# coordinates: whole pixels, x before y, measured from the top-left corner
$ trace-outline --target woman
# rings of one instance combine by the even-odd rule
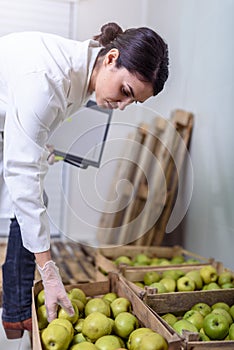
[[[122,110],[128,105],[134,102],[144,102],[150,97],[158,94],[163,88],[168,76],[168,53],[167,46],[160,36],[148,28],[129,29],[124,31],[115,23],[108,23],[101,28],[101,34],[94,37],[94,39],[81,42],[73,41],[50,34],[35,32],[16,33],[0,38],[0,119],[1,133],[0,146],[3,151],[3,163],[0,193],[3,204],[2,216],[11,218],[10,230],[6,258],[3,268],[3,306],[2,321],[7,337],[11,339],[22,337],[24,330],[31,330],[31,290],[34,274],[35,260],[44,285],[48,320],[49,322],[55,318],[59,304],[70,314],[74,312],[70,301],[67,296],[57,268],[51,259],[48,216],[43,200],[43,180],[47,172],[49,154],[46,146],[49,136],[61,122],[85,104],[94,91],[97,104],[105,108],[118,108]]]

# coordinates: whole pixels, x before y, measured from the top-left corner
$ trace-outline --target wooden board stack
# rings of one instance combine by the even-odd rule
[[[177,194],[179,177],[182,173],[183,165],[187,155],[192,132],[194,118],[192,113],[183,110],[177,109],[171,115],[170,119],[166,119],[157,116],[150,125],[140,124],[138,128],[134,134],[129,135],[129,140],[131,140],[133,145],[140,145],[140,147],[125,147],[124,159],[130,159],[128,167],[125,161],[120,161],[117,167],[116,175],[111,186],[110,195],[113,199],[113,190],[118,182],[124,179],[125,187],[118,202],[118,206],[114,212],[109,213],[107,209],[103,214],[100,221],[100,226],[97,236],[101,245],[109,244],[126,245],[124,244],[145,245],[160,245],[164,237],[166,226],[168,222],[174,206]]]

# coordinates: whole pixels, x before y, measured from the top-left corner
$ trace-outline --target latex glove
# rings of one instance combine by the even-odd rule
[[[52,145],[47,144],[46,147],[47,151],[49,151],[50,152],[48,157],[47,160],[49,164],[49,165],[53,165],[55,163],[59,161],[64,160],[64,157],[56,155],[55,156],[54,150],[54,146]]]
[[[50,153],[47,159],[48,163],[51,165],[53,165],[54,164],[56,160],[55,158],[54,149],[53,145],[51,145],[47,144],[46,147],[46,148]]]
[[[59,271],[54,261],[50,260],[45,264],[43,268],[37,265],[38,270],[40,273],[45,293],[45,304],[47,312],[47,316],[48,322],[50,322],[57,317],[58,304],[70,315],[74,315],[74,310],[72,306],[71,302],[67,296],[66,291],[63,284],[60,276]]]

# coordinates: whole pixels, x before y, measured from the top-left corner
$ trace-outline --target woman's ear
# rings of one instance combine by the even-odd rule
[[[115,65],[115,63],[119,56],[119,50],[115,48],[114,48],[109,51],[108,52],[105,56],[104,62],[102,62],[106,65]]]

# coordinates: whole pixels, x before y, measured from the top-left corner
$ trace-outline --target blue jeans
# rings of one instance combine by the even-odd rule
[[[12,219],[11,222],[7,249],[5,262],[2,267],[3,279],[3,301],[2,320],[8,322],[17,322],[22,321],[31,317],[32,291],[35,269],[35,255],[23,247],[21,235],[20,227],[16,219]]]

